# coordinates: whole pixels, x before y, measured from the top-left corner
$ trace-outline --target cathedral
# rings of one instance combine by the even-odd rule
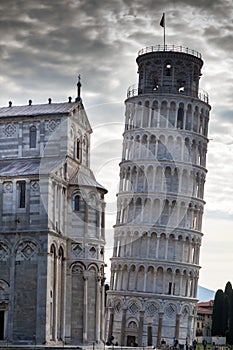
[[[90,138],[92,131],[80,96],[81,84],[79,80],[77,97],[73,103],[71,97],[64,103],[53,103],[50,97],[47,104],[34,105],[30,99],[28,105],[16,106],[10,101],[8,106],[0,108],[0,262],[0,342],[5,340],[13,344],[86,344],[104,340],[104,292],[105,204],[104,196],[107,192],[105,188],[97,182],[90,166]]]
[[[210,107],[207,94],[198,88],[203,62],[200,53],[181,46],[158,46],[148,47],[139,51],[137,59],[138,71],[138,84],[129,88],[127,93],[122,158],[120,165],[120,186],[117,198],[117,216],[114,234],[114,249],[111,261],[111,278],[107,304],[107,339],[114,339],[120,346],[160,346],[164,344],[174,345],[178,343],[182,345],[191,344],[195,336],[197,289],[199,270],[199,258],[202,235],[202,217],[205,203],[203,198],[206,173],[206,158],[208,139],[208,127]]]

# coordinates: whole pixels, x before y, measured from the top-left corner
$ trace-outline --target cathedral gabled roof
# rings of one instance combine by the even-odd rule
[[[28,116],[32,116],[50,114],[52,115],[57,114],[69,114],[74,107],[79,105],[81,103],[79,102],[66,102],[64,103],[54,103],[31,105],[1,107],[0,110],[0,118],[7,117]]]

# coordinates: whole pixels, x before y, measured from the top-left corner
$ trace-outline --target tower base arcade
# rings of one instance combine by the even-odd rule
[[[180,345],[185,345],[186,341],[190,342],[195,336],[194,331],[196,310],[195,312],[196,299],[191,303],[183,300],[172,297],[165,300],[154,295],[149,297],[147,293],[138,295],[138,293],[127,295],[127,293],[123,296],[117,293],[108,292],[107,320],[108,326],[108,338],[114,337],[113,342],[121,346],[160,346],[162,340],[165,340],[167,345],[173,345],[174,339],[178,339]]]

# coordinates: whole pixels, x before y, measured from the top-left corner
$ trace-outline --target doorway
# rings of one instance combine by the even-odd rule
[[[4,321],[5,311],[0,310],[0,340],[4,340]]]
[[[129,336],[131,335],[127,336],[127,346],[135,346],[136,341],[136,337],[134,336]]]

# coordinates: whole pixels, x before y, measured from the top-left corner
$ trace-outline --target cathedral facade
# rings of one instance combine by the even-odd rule
[[[30,99],[28,106],[14,106],[9,101],[9,106],[0,108],[0,341],[7,341],[16,344],[58,344],[62,342],[68,344],[84,344],[98,342],[104,338],[104,256],[105,236],[104,217],[105,205],[104,196],[107,191],[96,180],[90,168],[90,136],[92,131],[80,95],[80,81],[78,87],[78,96],[74,103],[70,97],[68,102],[54,104],[50,98],[47,104],[34,105]]]
[[[114,234],[114,250],[111,262],[111,274],[110,289],[108,293],[107,338],[116,340],[119,345],[160,346],[162,341],[172,345],[176,342],[182,344],[191,343],[195,336],[196,307],[197,299],[197,287],[199,272],[199,258],[202,235],[202,218],[204,206],[204,186],[206,175],[206,156],[208,140],[208,127],[210,107],[207,94],[199,89],[199,82],[203,62],[200,54],[187,48],[171,46],[153,46],[140,50],[137,59],[139,79],[137,85],[129,88],[126,101],[125,126],[123,137],[123,154],[120,166],[120,186],[117,198],[118,211]]]

